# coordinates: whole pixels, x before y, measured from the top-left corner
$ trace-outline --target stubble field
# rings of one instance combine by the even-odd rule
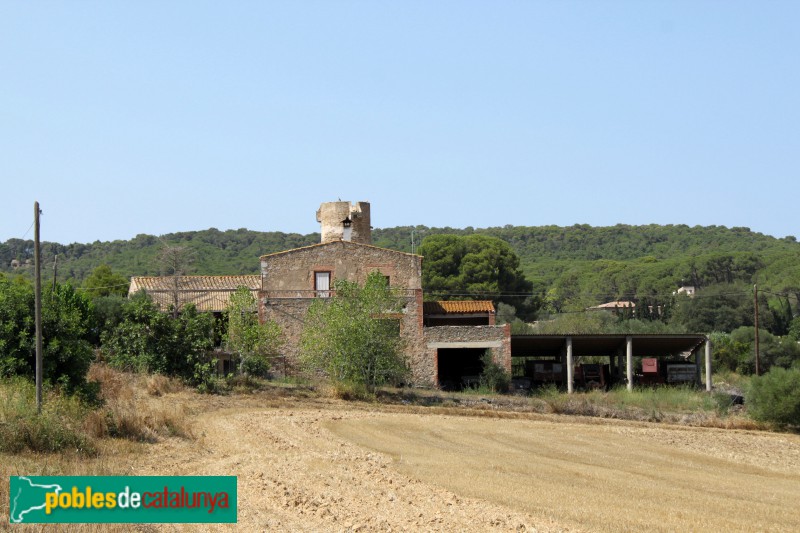
[[[456,531],[795,531],[800,529],[800,439],[798,435],[753,431],[695,428],[649,423],[550,415],[461,410],[446,411],[409,406],[345,402],[316,395],[262,393],[219,397],[182,391],[146,400],[183,407],[193,438],[167,438],[151,445],[110,442],[98,458],[85,459],[51,456],[1,456],[3,474],[238,475],[239,510],[238,525],[190,525],[86,526],[87,531]],[[7,483],[0,494],[0,521],[8,523]],[[53,530],[28,526],[15,531]]]

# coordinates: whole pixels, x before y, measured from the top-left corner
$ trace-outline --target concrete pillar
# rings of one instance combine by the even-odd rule
[[[710,392],[712,389],[712,365],[711,360],[712,352],[712,348],[710,339],[707,336],[705,344],[705,360],[706,382],[706,390]]]
[[[573,394],[574,384],[574,375],[573,358],[573,354],[572,337],[566,337],[566,355],[567,377],[567,390],[569,394]]]
[[[633,388],[633,342],[632,337],[628,336],[626,339],[626,364],[627,390],[632,392]]]
[[[702,368],[701,359],[700,349],[698,348],[691,353],[694,357],[696,368],[696,385],[699,386],[701,385],[701,372]]]

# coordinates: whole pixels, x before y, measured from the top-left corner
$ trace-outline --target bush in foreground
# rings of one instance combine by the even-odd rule
[[[310,307],[306,315],[301,340],[301,358],[309,374],[325,374],[333,385],[346,388],[352,385],[364,386],[371,395],[380,386],[402,382],[409,373],[402,352],[404,343],[400,333],[400,319],[392,317],[402,316],[404,302],[400,294],[390,288],[385,277],[378,272],[371,272],[363,285],[338,279],[334,285],[335,293],[329,298],[317,298]]]
[[[760,376],[755,376],[751,379],[749,389],[745,399],[749,415],[756,420],[774,423],[783,426],[789,425],[800,426],[800,369],[786,369],[774,366],[767,374]]]
[[[510,377],[508,372],[502,367],[494,361],[493,355],[491,349],[487,349],[480,359],[483,365],[483,370],[480,375],[479,380],[480,387],[487,389],[493,393],[498,392],[507,392],[510,385]]]
[[[88,411],[75,396],[69,396],[49,389],[44,396],[42,414],[37,413],[35,384],[26,379],[18,377],[0,381],[0,452],[17,453],[27,450],[35,452],[51,452],[72,451],[91,456],[96,450],[91,440],[83,430],[83,421]]]

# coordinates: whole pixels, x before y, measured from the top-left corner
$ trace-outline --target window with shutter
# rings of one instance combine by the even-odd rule
[[[331,293],[330,288],[330,282],[331,272],[327,271],[323,271],[319,272],[315,272],[315,289],[317,297],[330,297]]]

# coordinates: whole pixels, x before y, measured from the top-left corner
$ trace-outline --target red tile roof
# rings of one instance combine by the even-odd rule
[[[444,314],[460,314],[483,313],[494,313],[495,311],[492,301],[435,301],[433,302],[424,302],[423,307],[423,311],[425,315]]]

